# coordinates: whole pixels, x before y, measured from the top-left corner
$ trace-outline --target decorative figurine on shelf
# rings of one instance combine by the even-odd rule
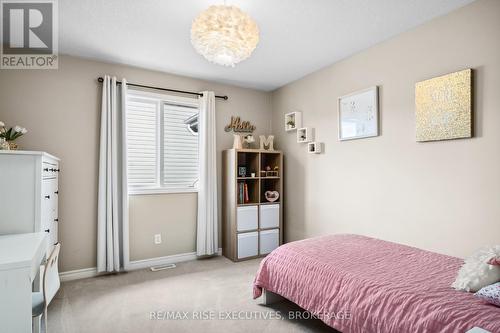
[[[0,149],[4,150],[17,150],[19,146],[13,141],[27,133],[27,129],[19,126],[12,127],[6,130],[5,123],[0,121],[0,139],[4,139],[0,143]],[[9,148],[7,149],[7,145]]]
[[[247,134],[249,135],[245,135],[243,140],[245,148],[251,148],[251,144],[255,142],[255,139],[253,135],[251,134]]]
[[[273,176],[275,177],[279,177],[279,167],[276,165],[274,168],[273,172]]]
[[[241,121],[240,117],[234,116],[232,116],[230,122],[226,127],[225,125],[225,131],[228,132],[232,131],[236,132],[251,133],[256,129],[256,126],[252,125],[249,121]]]
[[[265,150],[274,151],[274,135],[271,135],[266,138],[264,135],[260,135],[260,148],[261,150]],[[267,149],[264,147],[268,147]]]
[[[275,166],[273,171],[270,166],[266,166],[265,171],[265,177],[278,177],[279,175],[279,171],[278,173],[279,167],[277,166]]]
[[[274,202],[278,200],[280,195],[278,191],[266,191],[264,194],[265,197],[268,202]]]
[[[237,134],[234,134],[233,149],[242,149],[242,145],[241,136]]]
[[[271,168],[268,164],[268,166],[264,167],[264,170],[260,171],[261,177],[267,177],[268,172],[272,169]]]

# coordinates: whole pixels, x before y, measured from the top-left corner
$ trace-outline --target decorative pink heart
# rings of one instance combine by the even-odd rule
[[[265,194],[265,198],[270,202],[275,202],[279,197],[279,192],[277,191],[267,191],[263,194]]]

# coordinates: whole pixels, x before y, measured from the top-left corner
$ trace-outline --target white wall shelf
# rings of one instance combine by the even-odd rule
[[[308,127],[302,127],[304,128],[299,128],[297,131],[297,142],[300,143],[306,143],[314,141],[314,128]]]
[[[319,142],[309,142],[308,145],[308,152],[312,154],[318,154],[322,153],[322,147],[323,143]]]
[[[292,131],[297,130],[297,129],[302,127],[302,113],[300,112],[293,112],[285,114],[285,130],[288,131]]]

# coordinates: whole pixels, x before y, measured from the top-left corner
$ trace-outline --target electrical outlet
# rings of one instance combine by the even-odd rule
[[[154,237],[154,243],[157,244],[161,244],[162,242],[161,234],[155,234]]]

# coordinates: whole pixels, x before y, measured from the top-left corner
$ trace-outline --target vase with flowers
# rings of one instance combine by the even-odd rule
[[[18,145],[14,141],[23,135],[27,133],[27,129],[19,126],[11,127],[7,129],[4,122],[0,121],[0,149],[5,150],[18,150]]]

